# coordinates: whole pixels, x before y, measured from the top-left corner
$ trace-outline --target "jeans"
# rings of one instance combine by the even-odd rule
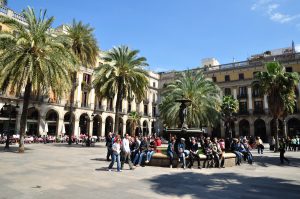
[[[284,161],[287,161],[289,164],[289,160],[284,156],[285,152],[285,150],[280,150],[280,160],[283,165]]]
[[[114,164],[116,160],[117,162],[117,169],[119,172],[121,168],[120,165],[121,167],[120,158],[120,154],[112,153],[112,158],[111,162],[109,166],[109,169],[113,169],[112,168]]]
[[[167,155],[169,156],[170,166],[174,165],[173,164],[174,154],[172,151],[167,151]]]
[[[200,162],[200,158],[198,154],[190,153],[189,157],[190,161],[189,169],[190,168],[192,167],[195,160],[197,160],[198,166],[200,169],[201,167]]]
[[[109,159],[112,155],[112,148],[111,147],[107,147],[107,153],[106,158],[108,162]]]
[[[259,145],[257,146],[258,154],[263,154],[263,149],[261,145]]]
[[[151,159],[155,152],[153,151],[149,151],[148,150],[146,159],[149,163]]]
[[[138,165],[141,165],[144,155],[148,152],[141,152],[139,158]]]
[[[133,167],[133,166],[130,155],[131,155],[130,152],[123,152],[122,154],[121,169],[123,169],[124,163],[127,162],[128,162],[130,169],[134,168]]]
[[[138,164],[139,159],[140,155],[140,154],[138,151],[135,155],[133,162],[134,165]]]
[[[238,151],[233,151],[233,152],[236,156],[236,164],[239,165],[241,164],[242,158],[242,154]]]
[[[187,167],[186,166],[186,159],[185,158],[186,156],[184,152],[182,153],[180,153],[179,156],[180,161],[183,163],[183,168]]]

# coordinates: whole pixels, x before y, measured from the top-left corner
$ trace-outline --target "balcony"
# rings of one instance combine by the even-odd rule
[[[106,111],[110,112],[114,112],[114,108],[112,107],[108,107],[107,106]]]
[[[265,113],[265,111],[263,109],[259,108],[255,109],[254,108],[253,114],[258,115],[264,115]]]
[[[264,95],[259,92],[253,92],[252,95],[252,97],[257,98],[262,98],[263,96]]]
[[[90,91],[92,88],[92,84],[90,82],[88,83],[84,81],[81,83],[81,89],[84,90]]]
[[[81,106],[81,108],[91,108],[91,104],[86,103],[82,103]]]
[[[103,112],[105,109],[105,107],[101,105],[102,106],[97,106],[95,107],[95,111],[99,111]]]
[[[248,110],[240,110],[238,113],[238,115],[249,115],[249,114]]]
[[[247,93],[243,93],[241,94],[240,94],[236,97],[239,99],[247,99]]]
[[[118,110],[119,114],[125,115],[126,113],[126,109],[120,109]]]
[[[64,106],[64,110],[68,110],[69,112],[70,108],[70,102],[67,102]],[[73,109],[76,110],[74,109],[78,108],[78,102],[77,102],[73,104]]]

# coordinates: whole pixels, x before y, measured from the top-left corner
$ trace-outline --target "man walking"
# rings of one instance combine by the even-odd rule
[[[106,158],[107,161],[110,161],[110,159],[109,159],[112,155],[112,149],[113,141],[112,134],[110,131],[106,138],[107,155]]]
[[[123,158],[122,156],[121,166],[121,170],[123,170],[124,163],[127,162],[128,162],[130,169],[131,170],[133,170],[133,165],[131,159],[131,154],[129,140],[129,136],[127,133],[123,139],[122,144],[122,154]]]

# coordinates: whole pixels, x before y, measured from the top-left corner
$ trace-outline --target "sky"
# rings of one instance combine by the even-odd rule
[[[261,53],[267,50],[291,46],[292,39],[300,51],[300,0],[211,0],[207,1],[203,0],[83,0],[8,0],[8,7],[18,12],[31,5],[35,10],[47,9],[48,16],[55,16],[54,27],[64,24],[71,23],[73,19],[80,20],[95,28],[95,34],[101,50],[107,50],[120,45],[127,45],[132,49],[140,49],[140,56],[146,57],[149,64],[149,69],[157,72],[162,71],[190,69],[201,66],[201,58],[215,57],[222,65],[234,61],[244,61],[251,55]]]

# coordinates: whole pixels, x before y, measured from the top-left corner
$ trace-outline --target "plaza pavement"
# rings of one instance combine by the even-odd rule
[[[241,166],[222,169],[189,169],[185,170],[154,167],[140,167],[131,172],[126,164],[122,173],[106,171],[108,164],[105,160],[106,149],[103,143],[97,143],[95,147],[86,148],[79,145],[68,146],[64,144],[36,144],[26,145],[26,154],[17,154],[17,146],[12,146],[10,152],[3,152],[4,145],[0,145],[0,199],[56,199],[61,198],[72,199],[82,198],[86,199],[99,198],[126,198],[130,199],[157,198],[206,198],[210,199],[227,198],[275,198],[292,199],[300,198],[300,152],[287,152],[286,156],[291,159],[291,164],[283,166],[279,164],[279,154],[266,151],[263,155],[259,157],[254,150],[255,165],[244,164]]]

